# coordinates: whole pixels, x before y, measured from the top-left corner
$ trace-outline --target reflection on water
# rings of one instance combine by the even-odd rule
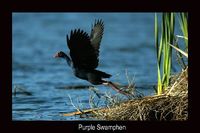
[[[86,108],[90,107],[88,99],[91,93],[87,88],[91,85],[86,81],[80,80],[74,76],[64,60],[54,59],[53,56],[59,50],[69,52],[66,43],[66,34],[69,34],[71,29],[80,28],[89,33],[91,26],[95,19],[102,18],[105,23],[105,29],[103,38],[101,44],[100,57],[100,61],[98,69],[114,75],[109,80],[126,85],[127,83],[125,72],[126,69],[134,78],[136,85],[136,87],[146,95],[150,95],[154,93],[152,86],[156,81],[156,60],[154,46],[154,13],[13,13],[12,35],[13,51],[13,76],[12,74],[13,93],[17,93],[12,97],[13,105],[13,120],[68,120],[81,119],[78,117],[63,117],[59,113],[76,111],[75,109],[70,103],[69,95],[73,99],[76,105]],[[109,88],[102,86],[97,86],[102,93],[106,91],[109,91],[114,94],[117,93]],[[19,88],[16,90],[16,85]]]

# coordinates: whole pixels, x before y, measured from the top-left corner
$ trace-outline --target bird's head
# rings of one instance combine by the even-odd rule
[[[57,52],[54,56],[54,58],[64,58],[66,55],[64,52],[61,51]]]
[[[64,52],[60,51],[61,52],[57,52],[54,56],[54,58],[62,58],[66,60],[69,66],[73,65],[72,64],[72,61],[71,60]]]

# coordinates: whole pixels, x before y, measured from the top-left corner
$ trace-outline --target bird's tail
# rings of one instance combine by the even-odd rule
[[[99,75],[103,78],[110,78],[112,75],[106,73],[98,70],[94,70],[94,72],[98,75]]]

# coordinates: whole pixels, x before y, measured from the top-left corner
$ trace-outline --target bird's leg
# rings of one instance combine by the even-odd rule
[[[102,85],[103,83],[103,85],[111,87],[112,89],[118,92],[127,96],[128,96],[132,95],[119,89],[115,84],[110,81],[105,81],[104,79]]]

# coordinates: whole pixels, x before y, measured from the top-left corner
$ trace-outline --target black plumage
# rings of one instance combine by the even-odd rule
[[[99,50],[101,41],[103,34],[104,29],[104,25],[102,20],[96,20],[92,28],[90,36],[87,33],[80,29],[71,30],[70,35],[66,35],[67,45],[70,51],[70,58],[68,55],[61,51],[57,53],[55,57],[58,57],[65,58],[70,66],[73,68],[74,75],[79,78],[86,80],[95,85],[101,84],[106,81],[102,80],[102,78],[109,78],[112,76],[111,75],[101,71],[97,70],[96,69],[98,65],[99,61]]]
[[[79,78],[85,80],[86,80],[94,85],[99,85],[101,84],[109,86],[113,89],[123,94],[128,95],[128,94],[118,89],[116,85],[110,81],[107,81],[103,79],[106,78],[110,78],[111,76],[110,74],[97,70],[96,69],[98,65],[99,61],[99,52],[101,41],[103,36],[104,28],[104,24],[102,20],[95,20],[94,26],[93,24],[90,35],[80,29],[71,30],[70,35],[66,35],[67,45],[70,51],[69,56],[70,54],[70,58],[68,55],[61,51],[57,53],[56,53],[55,57],[57,57],[64,58],[67,62],[70,67],[72,67],[74,75]]]

